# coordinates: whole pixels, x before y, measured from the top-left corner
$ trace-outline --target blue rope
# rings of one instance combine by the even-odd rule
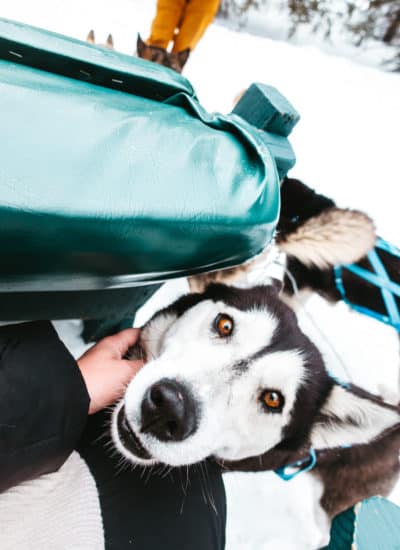
[[[394,296],[400,296],[400,284],[390,280],[386,270],[375,249],[368,254],[368,259],[375,273],[362,268],[355,264],[338,265],[334,269],[336,286],[340,294],[343,301],[356,311],[374,318],[391,326],[400,332],[400,313]],[[350,302],[347,298],[343,283],[342,274],[343,268],[351,272],[370,283],[376,286],[380,289],[385,306],[387,315],[381,314],[370,309]],[[395,256],[400,259],[400,249],[378,237],[375,247]]]

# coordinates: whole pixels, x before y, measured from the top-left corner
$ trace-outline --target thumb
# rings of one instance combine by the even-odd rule
[[[121,331],[118,333],[108,337],[106,342],[115,349],[118,353],[120,357],[124,356],[130,347],[134,346],[137,342],[139,338],[140,334],[140,329],[136,328],[130,328]]]

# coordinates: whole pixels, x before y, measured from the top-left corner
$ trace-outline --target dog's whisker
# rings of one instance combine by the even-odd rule
[[[205,476],[206,480],[205,481],[208,488],[208,492],[209,500],[211,506],[216,514],[217,515],[219,514],[218,513],[210,484],[210,479],[208,469],[208,464],[206,460],[204,463],[204,468]]]
[[[115,454],[117,454],[117,450],[112,439],[110,438],[109,440],[103,443],[103,447],[107,452],[114,451],[115,451]],[[108,433],[108,437],[110,437],[109,435]]]
[[[150,479],[153,474],[154,470],[154,465],[150,465],[152,466],[145,468],[145,471],[147,468],[147,477],[145,479],[145,484],[147,484],[148,483]]]
[[[209,479],[207,471],[207,466],[206,462],[202,462],[202,469],[206,494],[208,496],[208,500],[210,504],[214,511],[216,510],[215,508],[215,504],[212,497],[211,490],[209,484]]]
[[[187,464],[186,469],[186,477],[185,492],[187,492],[188,488],[190,484],[190,482],[189,467]]]
[[[203,469],[203,465],[202,461],[199,465],[200,473],[201,473],[200,486],[203,498],[205,504],[207,504],[207,492],[204,475]]]
[[[130,469],[131,466],[130,461],[129,461],[124,457],[122,456],[119,460],[115,468],[114,477],[118,477],[123,471]]]
[[[106,443],[105,441],[104,444],[105,446],[111,443],[112,443],[109,439],[110,431],[108,426],[104,431],[104,432],[99,435],[98,437],[93,440],[93,444],[95,445],[99,443],[105,439],[107,439]]]
[[[170,474],[173,469],[173,467],[168,465],[164,465],[160,472],[160,477],[164,479],[165,478]]]
[[[182,475],[183,474],[182,469],[179,469],[179,476],[181,484],[182,492],[182,500],[180,508],[180,515],[184,514],[183,513],[184,505],[186,500],[188,484],[189,472],[189,467],[187,464],[184,469],[186,470],[186,476],[187,480],[185,486]]]

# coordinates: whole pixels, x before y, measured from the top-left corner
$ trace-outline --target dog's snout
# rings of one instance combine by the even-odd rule
[[[153,435],[161,441],[182,441],[191,435],[196,429],[197,424],[196,413],[196,405],[194,399],[189,391],[186,387],[174,380],[165,378],[152,385],[145,393],[141,406],[142,432],[149,433]]]

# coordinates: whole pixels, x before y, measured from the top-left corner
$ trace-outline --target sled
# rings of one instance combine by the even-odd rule
[[[107,319],[117,327],[124,319],[131,319],[138,308],[165,280],[238,265],[259,253],[272,238],[279,212],[279,181],[295,163],[295,157],[287,137],[299,118],[297,112],[277,90],[260,84],[252,85],[230,115],[209,113],[201,106],[189,81],[177,73],[149,62],[1,18],[0,30],[0,242],[2,253],[0,269],[0,320],[81,318],[86,319]]]
[[[361,502],[338,515],[333,521],[331,529],[329,545],[321,550],[395,550],[399,548],[400,540],[400,508],[391,502],[381,497],[372,497]]]

